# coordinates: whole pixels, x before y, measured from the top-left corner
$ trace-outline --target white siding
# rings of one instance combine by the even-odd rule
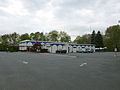
[[[94,50],[95,53],[95,46],[93,46],[90,48]]]
[[[77,51],[77,47],[75,46],[73,46],[73,52],[75,53]]]
[[[77,46],[76,51],[80,51],[80,46]]]
[[[73,48],[74,47],[70,46],[70,52],[73,52]]]
[[[67,54],[68,53],[68,49],[69,45],[68,44],[64,44],[66,45],[63,45],[63,50],[67,50]]]
[[[57,45],[52,45],[51,49],[53,49],[51,51],[53,52],[51,53],[56,53],[57,47]]]
[[[30,41],[29,44],[28,42],[26,46],[33,46],[33,45]]]
[[[58,50],[62,50],[63,49],[62,45],[58,45]]]

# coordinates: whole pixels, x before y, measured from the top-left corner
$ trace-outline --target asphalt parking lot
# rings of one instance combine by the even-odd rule
[[[74,53],[61,55],[57,54],[48,54],[30,53],[14,52],[16,53],[4,52],[0,52],[0,90],[120,90],[120,52],[116,54],[118,54],[118,56],[114,56],[114,53],[110,52],[100,53]]]

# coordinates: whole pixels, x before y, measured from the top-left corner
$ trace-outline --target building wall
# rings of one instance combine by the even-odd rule
[[[73,46],[70,45],[69,48],[70,49],[69,52],[72,53],[73,51]]]
[[[67,53],[75,52],[74,53],[78,51],[81,51],[87,49],[91,49],[89,50],[93,49],[95,53],[95,46],[93,45],[85,45],[79,44],[75,45],[77,44],[72,44],[72,45],[68,43],[61,43],[63,42],[59,43],[61,42],[57,43],[57,42],[51,44],[51,42],[46,43],[44,42],[40,43],[43,45],[42,48],[47,49],[49,49],[47,50],[51,53],[56,53],[56,50],[67,50]],[[32,45],[35,44],[30,41],[22,41],[19,45],[19,50],[27,50],[27,46],[28,47],[34,46]]]
[[[51,47],[51,51],[52,53],[56,53],[57,47],[57,45],[52,45]]]
[[[58,45],[58,50],[62,50],[63,48],[63,46],[62,45]]]
[[[74,53],[77,52],[77,46],[74,45],[73,47],[73,51]]]

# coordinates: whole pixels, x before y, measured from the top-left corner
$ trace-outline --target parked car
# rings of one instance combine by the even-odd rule
[[[67,50],[56,50],[56,53],[67,53]]]
[[[80,53],[93,53],[95,51],[92,49],[86,49],[84,48],[79,51],[76,52]]]

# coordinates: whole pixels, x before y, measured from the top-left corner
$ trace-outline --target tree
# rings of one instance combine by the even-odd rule
[[[81,36],[77,36],[75,40],[74,41],[75,43],[80,44],[90,44],[91,42],[91,37],[90,39],[91,35],[92,34],[87,34],[83,35],[81,38]]]
[[[2,44],[9,44],[10,39],[10,35],[8,34],[3,35],[1,36],[1,40]]]
[[[74,41],[74,43],[81,44],[81,37],[79,36],[77,36]]]
[[[95,41],[95,34],[96,36],[94,29],[91,35],[91,44],[96,44]]]
[[[0,45],[2,43],[2,39],[0,35]]]
[[[21,42],[23,40],[30,40],[30,37],[28,33],[24,33],[26,34],[22,34],[20,37]]]
[[[44,37],[45,41],[49,41],[49,33],[45,33]]]
[[[12,44],[17,44],[17,43],[19,40],[19,33],[18,35],[15,31],[14,33],[10,34],[10,40]]]
[[[86,44],[90,44],[91,42],[91,34],[86,34],[82,36],[82,37],[84,41],[83,43]]]
[[[46,38],[43,32],[34,32],[36,33],[32,33],[31,32],[30,37],[31,40],[42,41],[46,41]]]
[[[112,51],[116,46],[120,51],[120,25],[116,25],[108,27],[105,33],[105,40],[104,38],[105,47],[106,45],[108,49]]]
[[[63,42],[70,42],[71,41],[71,37],[65,32],[63,31],[62,30],[59,34],[60,41]]]
[[[43,32],[41,32],[40,35],[40,41],[46,41],[46,38]]]
[[[1,37],[0,50],[1,51],[7,51],[8,50],[8,46],[10,42],[10,35],[8,34],[4,34],[6,35],[2,35]]]
[[[85,44],[86,39],[83,37],[79,36],[78,35],[74,41],[74,43],[81,44]]]
[[[49,31],[48,37],[49,41],[58,41],[59,37],[59,32],[55,30],[54,30],[50,32]]]
[[[103,43],[103,38],[100,32],[101,31],[98,31],[95,37],[95,43],[97,48],[103,47],[104,46]]]
[[[33,33],[31,33],[30,36],[30,40],[34,40],[34,38],[35,34]]]
[[[40,32],[35,32],[34,37],[33,39],[37,41],[41,40],[40,39]]]

